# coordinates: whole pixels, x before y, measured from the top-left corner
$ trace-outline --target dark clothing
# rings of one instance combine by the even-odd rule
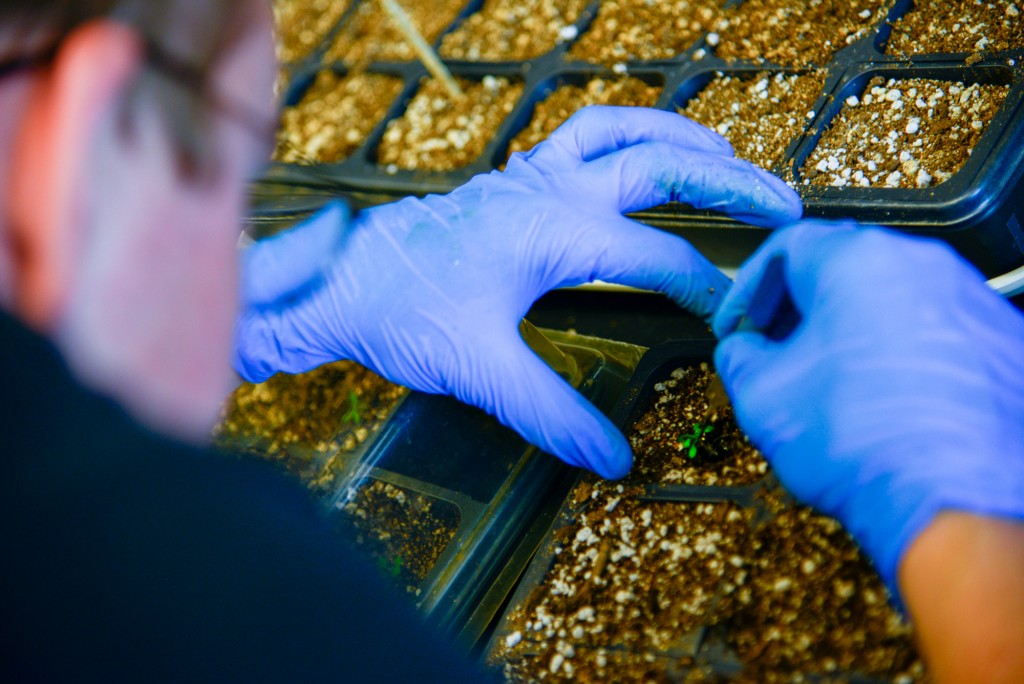
[[[266,464],[190,448],[157,437],[136,425],[116,405],[76,385],[51,345],[0,313],[0,378],[3,383],[0,514],[2,596],[0,681],[129,681],[359,682],[481,681],[483,675],[424,625],[411,607],[401,602],[364,561],[346,550],[303,488]]]

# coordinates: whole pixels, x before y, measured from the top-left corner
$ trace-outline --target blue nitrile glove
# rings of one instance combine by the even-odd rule
[[[245,245],[240,262],[240,288],[241,311],[285,305],[291,300],[302,296],[323,285],[325,276],[335,259],[339,258],[346,227],[352,216],[349,207],[343,201],[333,201],[301,224],[268,238]]]
[[[896,572],[905,550],[941,509],[953,509],[984,515],[1024,518],[1024,316],[988,288],[979,274],[942,243],[846,224],[805,222],[775,233],[740,271],[735,284],[713,321],[720,340],[715,362],[735,406],[737,421],[772,464],[781,482],[803,501],[840,520],[864,548],[897,599]],[[775,342],[754,331],[738,331],[760,279],[775,255],[782,255],[786,283],[802,320],[787,338]]]
[[[297,373],[340,358],[353,359],[393,381],[429,393],[447,393],[489,412],[533,443],[572,464],[584,466],[610,478],[628,473],[632,458],[628,443],[612,424],[536,356],[520,339],[516,327],[534,301],[549,290],[599,279],[664,292],[683,307],[709,319],[730,282],[684,240],[624,218],[622,213],[676,200],[718,209],[769,226],[790,222],[802,213],[797,196],[777,178],[733,157],[728,143],[712,132],[673,113],[643,108],[585,108],[530,153],[513,155],[505,171],[479,176],[446,196],[412,198],[362,212],[353,220],[340,253],[318,288],[304,296],[246,310],[240,315],[235,366],[244,378],[258,382],[279,371]]]

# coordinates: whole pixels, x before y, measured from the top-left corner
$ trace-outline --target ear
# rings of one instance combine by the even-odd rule
[[[19,314],[31,325],[45,333],[54,325],[69,294],[87,216],[82,189],[90,171],[90,154],[98,124],[118,106],[123,93],[144,63],[144,44],[137,31],[111,20],[96,20],[76,28],[62,41],[52,65],[41,73],[27,104],[14,148],[10,204],[11,231],[15,246],[15,296]]]

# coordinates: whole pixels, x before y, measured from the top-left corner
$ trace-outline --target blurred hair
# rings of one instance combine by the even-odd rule
[[[203,123],[207,112],[207,72],[220,53],[244,32],[251,17],[244,9],[262,0],[0,0],[0,55],[7,57],[45,54],[55,49],[65,37],[77,27],[91,20],[105,18],[116,20],[134,28],[146,43],[152,69],[147,69],[133,88],[131,96],[135,98],[155,98],[165,113],[164,119],[181,148],[179,162],[187,173],[194,175],[209,161],[204,159]],[[130,134],[130,116],[125,119],[126,134]]]
[[[178,57],[198,66],[209,63],[216,55],[221,46],[227,44],[238,29],[245,13],[236,11],[245,0],[0,0],[0,20],[5,28],[14,26],[21,30],[15,33],[4,31],[9,43],[17,41],[17,35],[29,36],[44,33],[53,46],[76,27],[93,19],[106,17],[117,19],[137,29],[147,41],[154,42]]]

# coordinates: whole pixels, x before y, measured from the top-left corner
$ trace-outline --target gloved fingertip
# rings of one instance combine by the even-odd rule
[[[622,434],[616,429],[612,428],[604,431],[606,446],[600,457],[591,460],[590,469],[605,479],[616,480],[623,478],[630,472],[633,462],[633,454],[628,442]]]
[[[587,411],[564,436],[570,438],[549,442],[550,451],[562,460],[571,465],[587,469],[606,479],[621,479],[631,470],[633,459],[632,451],[626,438],[612,423],[592,409]]]
[[[292,296],[316,282],[340,250],[351,213],[347,203],[337,200],[324,205],[318,212],[292,227],[277,234],[256,242],[241,250],[240,294],[242,306],[266,307]]]
[[[727,389],[731,386],[731,381],[748,369],[757,367],[758,357],[768,353],[772,347],[773,343],[762,335],[752,331],[745,331],[733,333],[721,340],[716,347],[713,357],[715,368],[726,384]],[[760,362],[765,362],[763,357]]]
[[[745,216],[741,217],[748,222],[770,228],[776,228],[788,225],[799,220],[803,214],[803,205],[799,195],[796,191],[776,176],[760,169],[755,169],[756,177],[755,182],[759,184],[759,190],[756,194],[758,201]]]
[[[714,334],[719,340],[723,340],[736,330],[742,317],[740,312],[734,307],[727,302],[723,302],[711,317],[710,325]]]
[[[331,200],[321,210],[320,218],[327,224],[330,235],[325,246],[331,251],[339,246],[352,217],[352,210],[348,203],[342,200]]]
[[[620,456],[605,463],[604,467],[596,473],[607,480],[618,480],[627,476],[631,470],[633,461],[631,453],[623,457],[624,456]]]
[[[801,198],[794,190],[784,183],[779,181],[776,187],[776,197],[778,201],[777,215],[777,221],[772,227],[780,227],[792,224],[800,220],[803,216],[804,208]]]

